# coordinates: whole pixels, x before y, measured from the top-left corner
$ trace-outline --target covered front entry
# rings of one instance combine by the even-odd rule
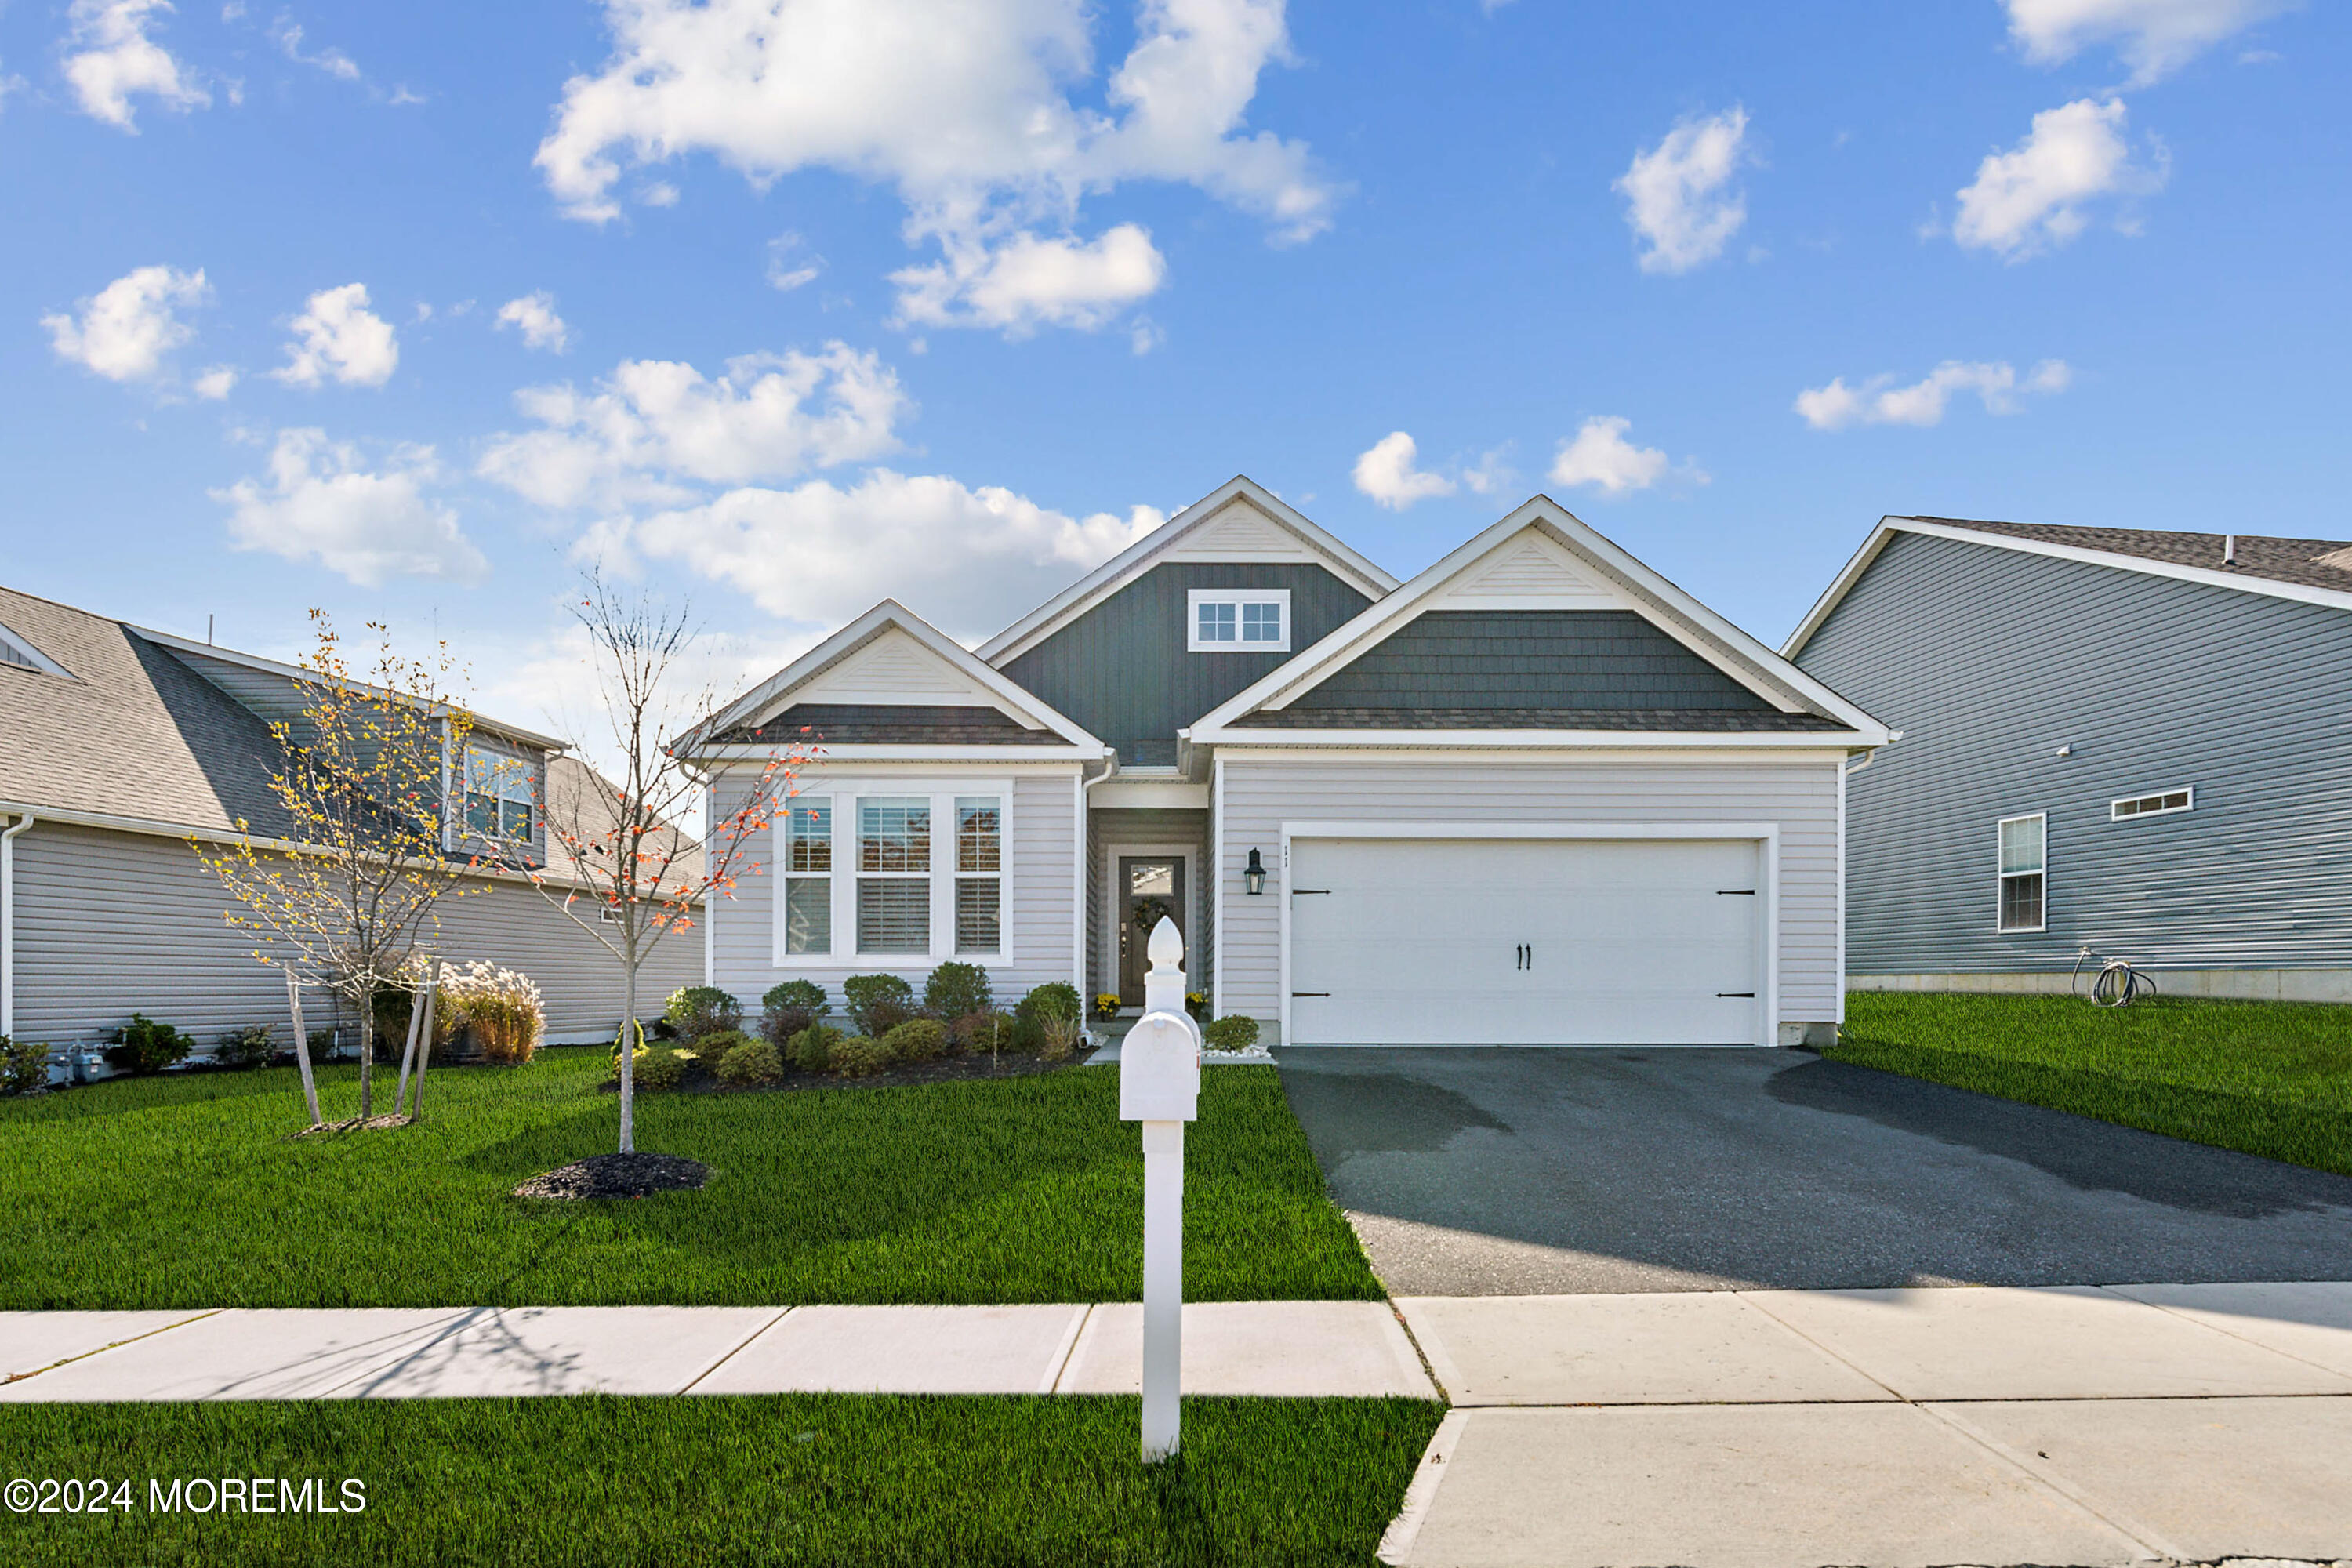
[[[1297,837],[1289,847],[1286,1040],[1299,1045],[1769,1045],[1771,889],[1769,840],[1744,837]]]

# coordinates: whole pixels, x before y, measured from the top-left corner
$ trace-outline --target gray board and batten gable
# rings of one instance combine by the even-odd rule
[[[1373,601],[1320,564],[1274,562],[1166,562],[1152,567],[1001,668],[1005,675],[1117,750],[1124,766],[1168,766],[1176,762],[1177,732],[1351,619]],[[1189,652],[1188,593],[1195,590],[1288,589],[1290,595],[1290,652]]]
[[[1783,712],[1633,610],[1426,610],[1281,709],[1263,709],[1234,721],[1239,728],[1421,729],[1832,730],[1842,726],[1817,714]]]
[[[1796,661],[1905,734],[1848,783],[1848,973],[1858,976],[2066,970],[2081,947],[2161,968],[2342,968],[2352,962],[2352,609],[1936,534],[1895,531],[1798,649]],[[1996,931],[1999,819],[2047,812],[2046,931],[2005,933]],[[2193,788],[2192,810],[2111,821],[2112,800]]]

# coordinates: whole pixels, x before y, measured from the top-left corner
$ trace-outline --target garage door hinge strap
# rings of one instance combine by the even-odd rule
[[[1295,991],[1289,994],[1294,998],[1302,998],[1316,997],[1328,998],[1332,994],[1321,992],[1298,992]]]
[[[1757,891],[1754,888],[1742,889],[1717,889],[1718,896],[1754,896]]]
[[[1753,992],[1744,992],[1742,993],[1719,993],[1716,994],[1718,998],[1754,998],[1757,994]]]

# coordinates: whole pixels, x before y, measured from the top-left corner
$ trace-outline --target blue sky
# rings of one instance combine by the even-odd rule
[[[131,620],[283,656],[300,649],[308,606],[452,641],[490,710],[530,723],[575,684],[562,604],[583,559],[688,596],[719,642],[713,678],[761,674],[886,593],[976,640],[1233,472],[1248,472],[1402,576],[1542,489],[1759,635],[1776,641],[1886,511],[2342,538],[2352,153],[2352,27],[2340,9],[2245,0],[1980,0],[1939,6],[1487,3],[1349,5],[1252,0],[518,0],[490,7],[0,0],[0,583]]]

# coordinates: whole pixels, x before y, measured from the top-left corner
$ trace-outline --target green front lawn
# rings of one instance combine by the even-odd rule
[[[486,1568],[629,1564],[678,1568],[721,1564],[1368,1564],[1443,1410],[1436,1403],[1407,1400],[1187,1400],[1182,1459],[1148,1471],[1137,1462],[1137,1400],[856,1397],[596,1398],[0,1407],[0,1442],[11,1477],[99,1477],[131,1482],[133,1512],[72,1516],[0,1513],[0,1560],[15,1565],[467,1564]],[[365,1511],[330,1515],[149,1513],[148,1481],[257,1476],[364,1483]]]
[[[1847,1021],[1831,1058],[2304,1165],[2352,1175],[2352,1006],[2159,998],[2111,1011],[2072,997],[1855,992],[1847,998]]]
[[[169,1075],[0,1103],[0,1310],[575,1304],[998,1303],[1137,1300],[1140,1291],[1141,1162],[1138,1131],[1117,1120],[1117,1073],[1083,1068],[1033,1077],[908,1088],[639,1097],[639,1148],[696,1157],[719,1172],[705,1190],[624,1202],[557,1203],[508,1195],[524,1177],[613,1148],[617,1120],[602,1049],[548,1052],[528,1068],[436,1070],[426,1121],[404,1129],[292,1140],[304,1121],[293,1070]],[[1382,1291],[1325,1184],[1271,1068],[1218,1067],[1205,1073],[1200,1116],[1187,1141],[1185,1283],[1190,1300],[1381,1299]],[[330,1118],[355,1110],[355,1067],[323,1074]]]

